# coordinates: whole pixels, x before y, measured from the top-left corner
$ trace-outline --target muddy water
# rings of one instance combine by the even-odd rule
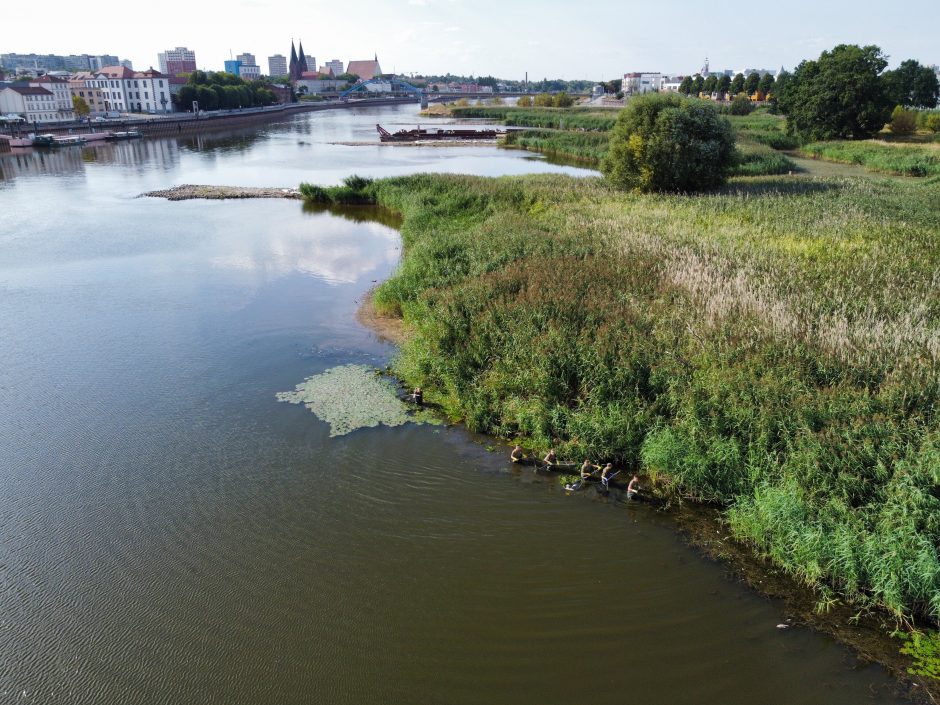
[[[515,468],[460,428],[414,427],[363,430],[337,439],[307,410],[274,399],[306,377],[347,362],[382,365],[394,351],[355,321],[356,304],[373,283],[389,275],[400,254],[394,219],[373,220],[305,210],[296,201],[169,202],[132,196],[176,184],[293,185],[302,179],[331,183],[352,172],[380,175],[436,170],[497,174],[560,169],[523,153],[476,147],[395,150],[332,144],[366,140],[375,124],[413,122],[412,108],[308,115],[263,130],[192,141],[154,141],[0,158],[0,676],[0,703],[756,703],[898,703],[885,672],[857,662],[841,646],[801,628],[777,630],[782,608],[744,589],[679,541],[669,519],[645,506],[615,507],[587,494],[566,497],[555,482]]]

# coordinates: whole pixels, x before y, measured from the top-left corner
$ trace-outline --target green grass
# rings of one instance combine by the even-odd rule
[[[594,110],[582,108],[529,108],[472,106],[451,109],[452,116],[458,118],[474,118],[498,120],[509,126],[607,132],[612,129],[617,117],[617,110]]]
[[[755,143],[774,149],[796,149],[799,145],[799,141],[794,137],[786,133],[786,120],[782,117],[769,114],[765,112],[756,112],[746,116],[726,116],[734,128],[739,141]]]
[[[721,193],[695,196],[635,195],[611,191],[602,180],[548,176],[489,179],[447,175],[422,175],[303,191],[318,200],[369,200],[403,213],[404,260],[394,276],[379,287],[374,300],[383,311],[402,314],[412,334],[395,361],[396,373],[470,428],[507,438],[525,436],[533,447],[557,447],[562,454],[641,466],[648,474],[669,478],[682,495],[722,506],[734,534],[810,585],[826,585],[851,602],[880,605],[894,614],[940,617],[940,439],[937,410],[940,393],[940,206],[935,184],[924,181],[822,180],[799,177],[736,179]]]
[[[897,143],[890,144],[877,141],[836,141],[813,143],[805,146],[800,150],[808,157],[843,163],[860,165],[872,171],[913,177],[940,176],[940,148],[930,145],[901,144]]]
[[[552,130],[522,130],[509,132],[503,139],[502,144],[508,146],[515,146],[556,156],[581,160],[593,165],[598,164],[608,150],[610,132],[583,132]]]

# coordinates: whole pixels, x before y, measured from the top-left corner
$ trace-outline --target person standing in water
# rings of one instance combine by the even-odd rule
[[[510,457],[513,462],[518,462],[524,459],[525,455],[522,448],[519,444],[516,444],[513,449]]]
[[[557,461],[557,456],[555,452],[554,448],[551,448],[543,459],[544,464],[549,467],[553,466]]]
[[[627,499],[632,499],[639,493],[638,479],[637,475],[634,474],[628,486],[627,491]]]
[[[421,406],[423,405],[423,393],[420,387],[416,387],[411,395],[416,405]]]

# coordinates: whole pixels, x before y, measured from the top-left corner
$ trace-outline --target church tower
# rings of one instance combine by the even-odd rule
[[[300,76],[297,52],[296,51],[293,41],[292,40],[289,64],[289,77],[290,81],[296,81]]]
[[[300,40],[298,48],[298,78],[300,78],[304,72],[306,72],[310,70],[307,64],[306,56],[303,49],[302,40]]]

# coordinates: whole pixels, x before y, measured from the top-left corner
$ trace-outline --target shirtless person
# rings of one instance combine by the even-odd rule
[[[552,447],[543,459],[543,463],[547,466],[552,467],[557,461],[557,456],[554,449]]]
[[[627,499],[632,499],[639,493],[638,479],[637,475],[633,475],[627,489]]]
[[[516,444],[513,449],[510,457],[513,462],[518,462],[524,459],[525,455],[522,448],[519,444]]]

